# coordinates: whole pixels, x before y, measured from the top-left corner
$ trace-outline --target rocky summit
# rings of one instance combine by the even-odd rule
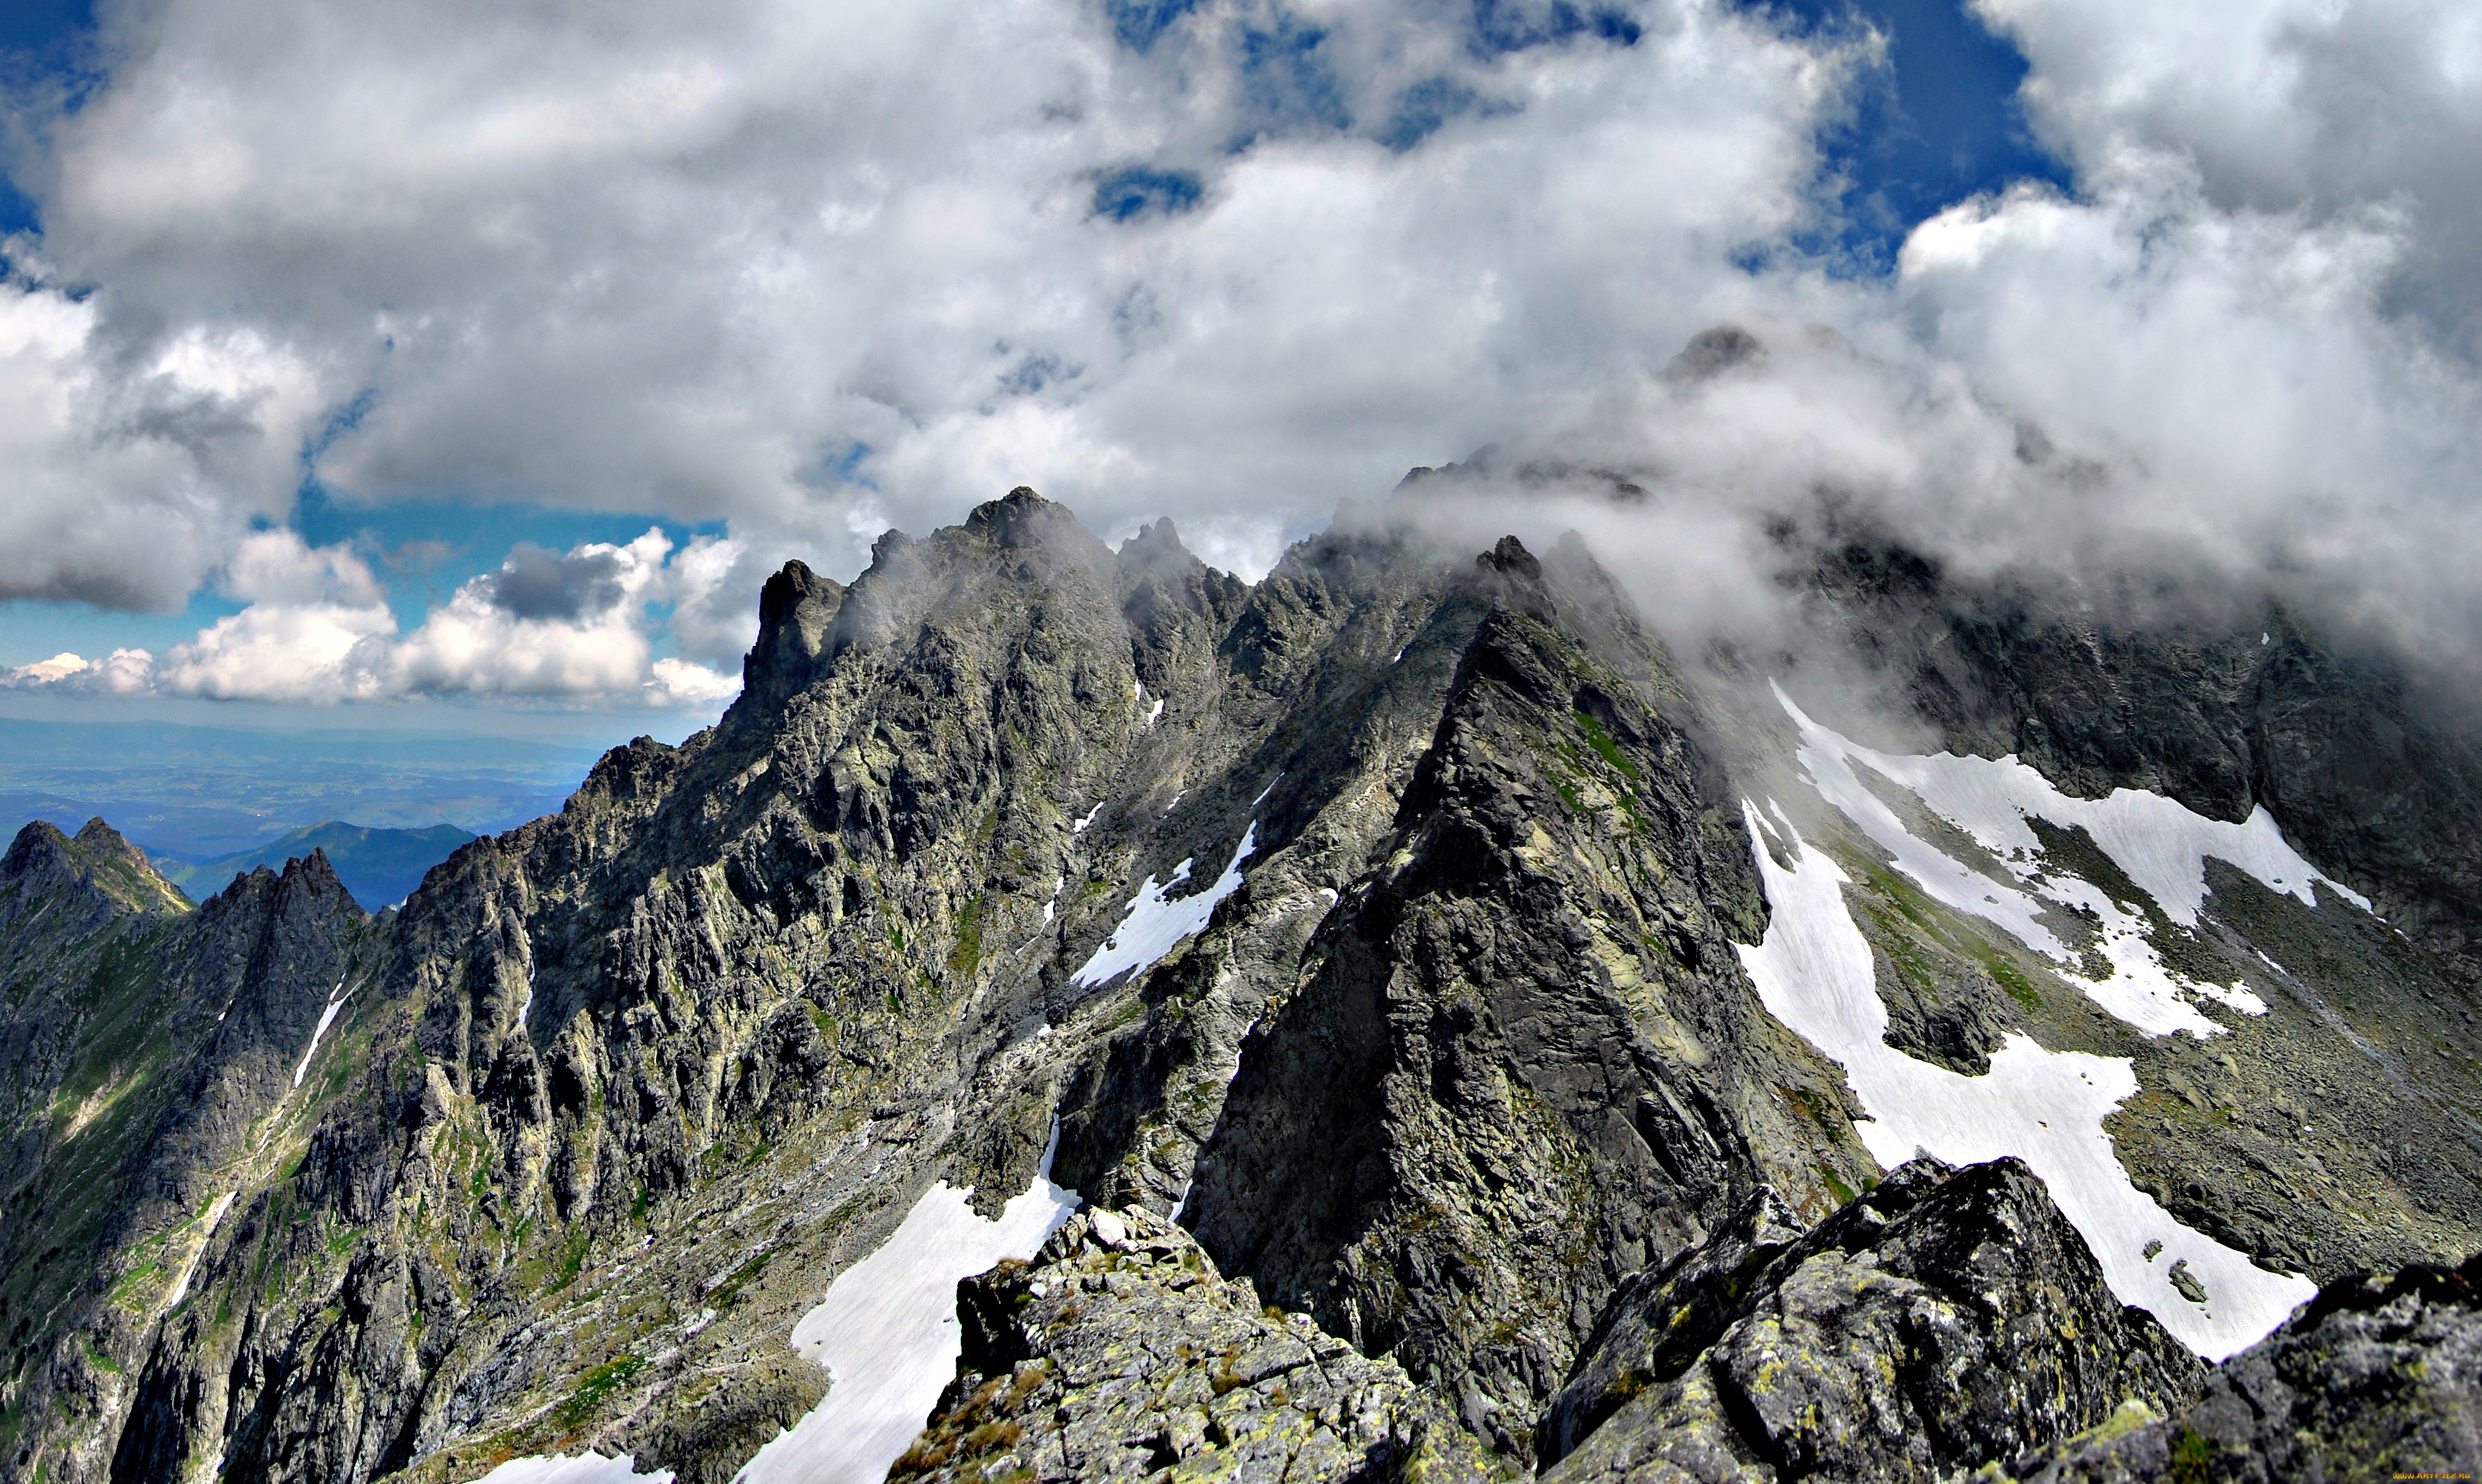
[[[742,695],[709,731],[613,749],[558,814],[460,847],[396,908],[365,914],[316,851],[193,903],[108,825],[27,828],[0,865],[0,1481],[14,1484],[884,1479],[2359,1479],[2476,1468],[2475,1253],[2482,1250],[2482,906],[2473,867],[2482,749],[2382,653],[2279,612],[2109,607],[2013,578],[1958,578],[1865,532],[1782,532],[1792,632],[1679,660],[1576,538],[1451,537],[1442,470],[1296,544],[1255,584],[1208,568],[1160,521],[1114,548],[1026,488],[920,538],[888,532],[849,585],[792,562],[764,585]]]

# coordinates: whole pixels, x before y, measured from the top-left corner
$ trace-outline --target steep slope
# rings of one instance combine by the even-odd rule
[[[196,909],[99,820],[69,840],[44,824],[28,825],[0,861],[0,914],[10,973],[4,1020],[9,1156],[0,1175],[0,1319],[11,1344],[0,1419],[0,1466],[22,1475],[48,1459],[51,1478],[101,1475],[129,1403],[135,1372],[166,1315],[181,1306],[198,1255],[230,1207],[232,1192],[300,1153],[303,1125],[335,1083],[303,1078],[333,991],[351,979],[365,920],[317,853],[279,876],[260,869]]]
[[[1590,654],[1563,614],[1600,596],[1583,579],[1560,583],[1512,539],[1479,561],[1476,586],[1492,602],[1461,659],[1435,734],[1398,808],[1384,865],[1350,891],[1311,942],[1307,981],[1250,1040],[1185,1213],[1217,1262],[1372,1353],[1394,1352],[1416,1381],[1456,1398],[1465,1423],[1517,1458],[1529,1452],[1533,1419],[1620,1279],[1700,1239],[1760,1182],[1775,1182],[1816,1216],[1871,1170],[1841,1115],[1835,1071],[1763,1015],[1731,951],[1731,937],[1756,937],[1760,908],[1744,834],[1711,792],[1714,777],[1679,722],[1687,708]],[[1632,634],[1631,669],[1663,675],[1661,655]]]
[[[1168,1209],[1187,1174],[1180,1118],[1202,1138],[1252,1001],[1295,978],[1289,958],[1391,815],[1389,793],[1421,749],[1472,607],[1442,616],[1450,564],[1386,532],[1337,533],[1254,593],[1198,564],[1159,527],[1116,555],[1025,490],[924,541],[889,535],[849,589],[792,566],[768,585],[747,694],[718,728],[673,750],[644,742],[606,758],[563,815],[461,850],[394,919],[382,983],[362,1014],[376,1049],[291,1182],[245,1201],[199,1268],[198,1315],[154,1349],[118,1477],[154,1477],[219,1463],[227,1478],[367,1477],[409,1465],[465,1477],[506,1455],[594,1444],[715,1478],[817,1399],[828,1379],[786,1347],[797,1315],[944,1176],[991,1209],[1029,1181],[1058,1105],[1061,1177],[1091,1190],[1140,1189]],[[1122,905],[1198,861],[1250,864],[1248,886],[1184,957]],[[356,1234],[330,1253],[303,1252],[288,1234],[305,1211]],[[1266,943],[1241,974],[1197,982],[1214,942]],[[1136,914],[1209,914],[1156,886]],[[1168,1054],[1130,1054],[1159,1030]]]
[[[2246,619],[2119,598],[2117,624],[2020,585],[1960,582],[1902,551],[1857,540],[1809,575],[1812,616],[1902,716],[1930,725],[1950,755],[1862,745],[1750,675],[1730,688],[1735,770],[1751,797],[1775,801],[1841,865],[1854,924],[1869,941],[1890,1044],[1956,1072],[1978,1072],[2015,1032],[2051,1051],[2125,1059],[2135,1089],[2108,1109],[2103,1125],[2136,1187],[2178,1220],[2264,1266],[2327,1279],[2416,1263],[2454,1262],[2482,1246],[2482,971],[2472,954],[2482,902],[2465,880],[2482,772],[2472,741],[2381,661],[2350,658],[2279,612]],[[1785,683],[1809,705],[1866,719],[1874,705],[1830,676],[1794,676]]]

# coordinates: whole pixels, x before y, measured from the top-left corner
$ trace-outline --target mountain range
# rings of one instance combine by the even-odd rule
[[[1827,527],[1779,543],[1798,636],[1676,656],[1581,541],[1446,536],[1435,474],[1298,543],[1255,585],[1205,566],[1159,521],[1114,550],[1028,488],[920,539],[889,532],[849,586],[792,562],[766,583],[740,700],[677,748],[644,739],[604,755],[559,813],[461,846],[393,910],[368,915],[318,849],[190,902],[109,825],[26,827],[0,867],[0,1481],[279,1481],[1012,1479],[1636,1480],[2378,1478],[2476,1466],[2482,1254],[2482,750],[2413,673],[2273,604],[2114,609],[2023,577],[1961,578],[1888,539]]]

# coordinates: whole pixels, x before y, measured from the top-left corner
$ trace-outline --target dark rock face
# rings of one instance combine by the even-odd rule
[[[2014,1463],[2011,1473],[2046,1484],[2119,1484],[2123,1481],[2383,1479],[2470,1476],[2482,1467],[2482,1256],[2455,1269],[2417,1265],[2387,1278],[2365,1277],[2329,1286],[2273,1335],[2210,1372],[2199,1399],[2169,1419],[2132,1408],[2093,1433]]]
[[[1838,1106],[1839,1079],[1758,1008],[1730,943],[1757,938],[1761,908],[1739,819],[1719,806],[1678,704],[1630,676],[1669,673],[1660,652],[1629,629],[1614,664],[1588,651],[1566,614],[1595,614],[1600,595],[1507,540],[1476,564],[1471,587],[1491,605],[1467,641],[1432,741],[1398,808],[1385,865],[1342,901],[1308,948],[1307,979],[1249,1040],[1184,1215],[1217,1262],[1369,1352],[1393,1352],[1417,1381],[1456,1399],[1464,1423],[1518,1460],[1530,1453],[1534,1419],[1619,1280],[1701,1239],[1763,1180],[1776,1181],[1819,1213],[1833,1207],[1829,1185],[1870,1169],[1844,1123],[1810,1120],[1802,1108]]]
[[[1493,1477],[1471,1440],[1390,1361],[1366,1359],[1301,1315],[1263,1308],[1249,1280],[1226,1281],[1183,1231],[1142,1209],[1081,1213],[1053,1236],[1031,1263],[1011,1263],[959,1285],[965,1358],[922,1438],[889,1473],[892,1480],[1278,1478],[1308,1484],[1422,1480],[1453,1484]]]
[[[2119,1305],[2081,1238],[2022,1162],[2009,1159],[1960,1171],[1917,1159],[1807,1235],[1795,1237],[1772,1192],[1760,1192],[1711,1243],[1623,1290],[1544,1424],[1547,1481],[1606,1478],[1934,1480],[2054,1442],[2100,1423],[2128,1398],[2162,1409],[2193,1395],[2203,1367],[2146,1313]]]
[[[2154,594],[2115,594],[2129,611],[2165,610],[2157,617],[2101,622],[2073,604],[2019,586],[1951,582],[1932,562],[1880,541],[1858,539],[1835,548],[1810,572],[1818,620],[1894,687],[1911,709],[1960,749],[1994,756],[2016,752],[2068,791],[2092,797],[2115,787],[2156,788],[2205,815],[2236,821],[2263,803],[2310,861],[2371,897],[2380,912],[2435,949],[2482,973],[2482,751],[2466,724],[2374,650],[2357,654],[2273,609],[2240,617],[2185,614]]]

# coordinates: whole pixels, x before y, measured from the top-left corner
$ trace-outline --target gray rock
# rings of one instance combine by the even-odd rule
[[[2047,1484],[2130,1484],[2139,1481],[2370,1480],[2469,1476],[2482,1468],[2482,1256],[2455,1269],[2417,1265],[2386,1278],[2367,1276],[2330,1285],[2270,1337],[2215,1368],[2195,1403],[2172,1413],[2132,1407],[2087,1435],[2011,1462],[2004,1474]]]
[[[1545,1455],[1567,1448],[1545,1481],[1656,1478],[1708,1480],[1932,1480],[2057,1441],[2102,1422],[2126,1399],[2169,1408],[2193,1395],[2203,1367],[2148,1315],[2118,1303],[2082,1240],[2022,1162],[2008,1159],[1960,1171],[1917,1159],[1808,1235],[1787,1241],[1781,1211],[1761,1197],[1706,1249],[1624,1295],[1546,1422]]]
[[[1071,1219],[1030,1263],[1010,1263],[959,1286],[965,1359],[924,1435],[890,1471],[890,1480],[1281,1479],[1306,1484],[1419,1480],[1452,1484],[1493,1477],[1472,1442],[1389,1361],[1367,1359],[1302,1315],[1264,1307],[1247,1280],[1227,1282],[1185,1232],[1138,1207],[1120,1214],[1098,1210]]]

